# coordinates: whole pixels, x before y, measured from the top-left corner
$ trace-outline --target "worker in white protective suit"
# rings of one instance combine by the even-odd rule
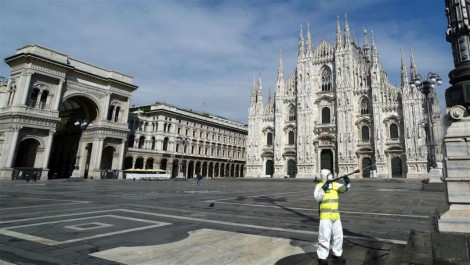
[[[321,181],[316,186],[314,192],[314,197],[319,203],[319,212],[320,218],[318,244],[317,252],[318,260],[318,264],[328,264],[327,258],[331,247],[333,254],[333,260],[337,263],[345,263],[345,259],[341,257],[343,251],[342,247],[343,243],[343,232],[339,210],[339,193],[345,193],[350,187],[350,180],[348,176],[344,177],[344,184],[341,184],[336,181],[332,182],[333,178],[333,174],[327,169],[322,169],[320,172]]]

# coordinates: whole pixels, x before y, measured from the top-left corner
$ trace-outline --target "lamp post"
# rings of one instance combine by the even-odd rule
[[[80,136],[78,145],[77,152],[76,156],[74,169],[71,176],[73,178],[79,178],[80,176],[79,166],[80,164],[80,157],[81,145]],[[79,129],[81,137],[82,132],[88,128],[88,127],[94,125],[86,119],[82,120],[78,119],[74,124],[75,127]]]
[[[184,147],[188,144],[189,140],[189,138],[185,137],[178,136],[176,140],[177,143],[182,145],[181,152],[181,163],[179,163],[179,167],[178,178],[186,178],[183,171],[183,161]]]
[[[433,125],[432,110],[429,97],[432,91],[436,85],[439,86],[442,84],[442,80],[438,74],[430,72],[423,81],[419,74],[415,76],[410,84],[412,88],[416,88],[424,95],[425,99],[426,117],[426,121],[421,124],[427,132],[426,140],[428,148],[428,168],[437,168],[436,160],[435,147],[433,131]]]

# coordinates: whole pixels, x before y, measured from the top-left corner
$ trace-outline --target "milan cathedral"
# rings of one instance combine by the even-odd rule
[[[336,174],[345,174],[357,168],[361,169],[360,177],[378,177],[382,178],[401,177],[421,177],[428,171],[428,135],[423,124],[427,123],[427,114],[424,105],[424,95],[417,89],[412,87],[409,82],[418,75],[412,52],[410,50],[410,69],[408,73],[402,50],[401,55],[401,84],[399,88],[390,83],[382,66],[372,32],[369,39],[367,32],[364,28],[364,40],[362,45],[351,39],[347,17],[342,30],[338,19],[336,33],[336,44],[324,39],[313,48],[309,25],[305,37],[301,26],[296,69],[285,79],[281,53],[279,60],[275,94],[264,103],[261,78],[254,78],[249,109],[247,152],[246,177],[281,177],[314,178],[316,173],[325,167]],[[434,139],[442,139],[442,128],[438,101],[433,89],[431,96]],[[442,160],[440,145],[436,145],[437,158]]]

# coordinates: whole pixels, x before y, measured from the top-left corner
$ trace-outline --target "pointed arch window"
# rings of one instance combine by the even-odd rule
[[[115,110],[115,114],[114,121],[116,122],[120,121],[119,120],[120,106],[117,106]]]
[[[135,135],[131,135],[129,138],[128,143],[128,147],[132,147],[130,148],[134,147]]]
[[[325,67],[322,72],[321,81],[322,79],[322,91],[331,91],[332,84],[332,80],[331,71],[328,67]]]
[[[109,108],[107,119],[109,121],[111,121],[113,112],[114,112],[114,105],[111,105]]]
[[[289,136],[288,143],[290,145],[294,145],[295,143],[295,136],[293,131],[290,131],[288,135]]]
[[[38,88],[34,88],[30,96],[30,102],[29,106],[34,108],[36,105],[37,97],[38,99],[40,90]]]
[[[143,137],[142,135],[139,139],[138,148],[141,149],[144,147],[145,139],[144,135]]]
[[[393,124],[390,125],[390,138],[393,139],[397,139],[399,138],[398,127],[397,125],[393,123]]]
[[[361,139],[364,141],[369,141],[370,137],[369,131],[369,127],[364,125],[364,126],[361,127],[361,137],[362,135]]]
[[[163,151],[167,151],[168,149],[168,143],[169,139],[168,138],[164,138],[163,145]]]
[[[322,124],[329,124],[331,122],[330,115],[330,109],[328,107],[324,107],[322,110]]]
[[[270,131],[267,135],[267,145],[270,146],[272,145],[273,135]]]
[[[360,113],[363,114],[370,114],[369,107],[369,100],[367,98],[363,98],[360,105]]]
[[[152,144],[151,149],[154,150],[156,145],[156,138],[154,137],[152,137]]]
[[[295,121],[296,119],[296,113],[294,105],[293,107],[292,105],[289,109],[289,121]]]

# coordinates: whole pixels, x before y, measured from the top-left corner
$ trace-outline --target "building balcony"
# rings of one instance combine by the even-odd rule
[[[392,138],[387,138],[385,142],[385,145],[393,145],[400,144],[400,139],[398,138],[390,139]]]
[[[320,134],[325,133],[331,134],[336,133],[336,127],[335,123],[328,123],[324,124],[316,124],[314,130],[316,134]]]

